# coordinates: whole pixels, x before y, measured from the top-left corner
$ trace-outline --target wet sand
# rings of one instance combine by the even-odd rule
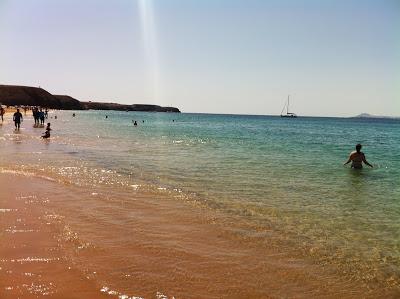
[[[324,298],[395,297],[396,294],[369,290],[360,283],[349,281],[339,276],[331,269],[315,265],[301,259],[287,256],[269,247],[234,234],[235,224],[224,216],[193,205],[150,193],[84,189],[33,177],[9,174],[0,174],[0,219],[0,298],[119,298],[141,297],[146,298],[272,298],[290,297],[303,298]]]
[[[39,195],[44,194],[53,186],[44,180],[12,175],[0,175],[0,292],[0,298],[38,298],[42,297],[67,298],[107,298],[95,288],[95,284],[68,263],[57,239],[58,227],[48,220],[52,218],[44,208],[49,203],[49,197]]]

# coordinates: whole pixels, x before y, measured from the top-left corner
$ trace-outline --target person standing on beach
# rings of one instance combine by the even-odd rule
[[[40,123],[42,125],[44,125],[45,117],[45,113],[44,113],[42,108],[41,108],[39,113]]]
[[[22,122],[23,118],[22,114],[21,114],[19,109],[16,110],[18,111],[14,113],[13,118],[14,123],[15,121],[15,126],[16,130],[19,130],[20,128],[20,123]]]
[[[34,107],[32,110],[33,117],[35,122],[35,126],[38,126],[39,124],[39,112],[37,107]]]
[[[351,162],[352,162],[351,167],[355,169],[362,169],[363,166],[361,165],[364,163],[369,166],[372,167],[374,166],[372,165],[366,160],[365,155],[363,152],[361,152],[362,145],[361,144],[357,144],[356,147],[356,151],[351,152],[348,160],[343,164],[346,165]]]
[[[0,107],[0,114],[2,122],[4,121],[3,117],[5,113],[5,109],[2,107]]]

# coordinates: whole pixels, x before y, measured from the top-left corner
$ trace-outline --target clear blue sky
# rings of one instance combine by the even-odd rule
[[[400,0],[303,0],[81,0],[0,0],[0,84],[40,86],[53,94],[67,94],[81,100],[110,101],[125,103],[150,103],[175,106],[186,112],[237,113],[250,114],[279,114],[289,93],[292,110],[300,115],[349,116],[363,112],[382,115],[400,115]]]

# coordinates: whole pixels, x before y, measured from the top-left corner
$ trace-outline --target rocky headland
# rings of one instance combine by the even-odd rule
[[[39,87],[20,86],[8,85],[0,85],[0,104],[8,106],[38,106],[52,109],[69,110],[109,110],[132,111],[155,112],[180,112],[179,108],[171,107],[164,107],[156,105],[144,104],[134,104],[130,105],[114,103],[93,102],[89,101],[80,101],[68,95],[54,95]]]

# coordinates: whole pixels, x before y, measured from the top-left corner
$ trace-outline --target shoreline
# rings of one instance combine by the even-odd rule
[[[0,209],[2,216],[0,223],[1,238],[0,253],[0,297],[13,298],[18,294],[31,296],[39,294],[64,298],[105,298],[106,293],[115,297],[122,295],[153,299],[158,291],[170,298],[259,298],[295,296],[299,298],[317,297],[334,298],[379,297],[384,294],[347,281],[329,270],[297,258],[286,256],[278,251],[247,244],[245,240],[226,232],[218,219],[222,215],[206,216],[202,210],[166,199],[156,198],[152,195],[140,195],[132,203],[124,202],[120,217],[127,213],[134,213],[135,222],[128,227],[113,226],[110,231],[100,222],[95,225],[86,223],[84,228],[79,222],[89,211],[101,207],[105,201],[117,201],[122,199],[122,194],[116,194],[110,197],[104,192],[82,198],[87,192],[79,194],[75,186],[68,186],[38,178],[0,173],[0,187],[8,193],[7,197],[0,196]],[[111,240],[115,234],[121,235],[134,234],[134,240],[123,238],[129,245],[119,245],[130,259],[124,261],[112,254],[117,243],[101,244],[102,240]],[[125,278],[107,274],[115,267],[123,268],[127,266],[131,269]],[[159,269],[171,274],[170,280],[163,277],[157,278]],[[75,203],[65,209],[66,201]],[[105,258],[110,260],[104,266]],[[132,283],[125,284],[133,277]],[[190,247],[191,251],[181,250]],[[353,293],[344,290],[353,289]],[[68,196],[62,194],[76,194]]]

